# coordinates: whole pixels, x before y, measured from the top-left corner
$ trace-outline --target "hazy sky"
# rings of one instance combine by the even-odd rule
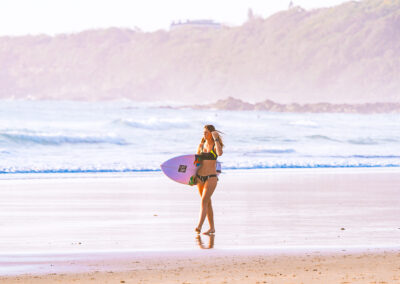
[[[96,28],[119,27],[133,28],[138,27],[145,31],[153,31],[159,29],[168,29],[172,21],[191,19],[210,19],[230,25],[240,25],[246,20],[248,8],[252,8],[255,14],[266,17],[278,11],[287,9],[290,0],[140,0],[16,0],[0,0],[0,35],[18,35],[43,33],[50,34],[77,32],[88,29]],[[309,9],[332,6],[348,1],[342,0],[293,0],[294,4]]]

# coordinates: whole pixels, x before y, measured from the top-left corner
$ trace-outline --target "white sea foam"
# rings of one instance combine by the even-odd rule
[[[314,127],[318,125],[316,122],[309,120],[296,120],[298,121],[294,121],[290,122],[291,125],[308,126]]]
[[[46,133],[38,133],[4,132],[0,132],[0,139],[6,140],[10,144],[14,143],[23,144],[27,145],[32,143],[46,145],[76,144],[80,144],[84,143],[88,144],[107,143],[112,144],[123,145],[127,144],[123,138],[112,136],[104,136],[98,135],[93,136],[81,134],[71,135],[62,134]]]
[[[176,128],[185,128],[190,127],[189,121],[172,120],[168,120],[153,118],[149,118],[151,119],[144,120],[122,119],[118,119],[112,122],[115,124],[120,124],[125,126],[147,130],[170,130]]]

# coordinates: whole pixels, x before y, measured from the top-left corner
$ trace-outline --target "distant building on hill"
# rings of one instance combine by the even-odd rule
[[[170,26],[170,29],[174,29],[184,27],[188,27],[207,28],[220,28],[223,26],[219,23],[215,22],[212,20],[187,20],[186,22],[182,22],[180,21],[176,22],[172,22]]]
[[[290,1],[288,8],[288,10],[291,10],[297,12],[305,12],[306,10],[299,6],[295,6],[294,2],[292,1]]]
[[[248,17],[248,21],[250,21],[254,19],[255,17],[252,9],[250,7],[248,10],[248,15],[247,13]]]

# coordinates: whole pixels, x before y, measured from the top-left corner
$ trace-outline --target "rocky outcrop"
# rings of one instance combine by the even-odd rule
[[[250,111],[255,110],[259,111],[280,112],[307,113],[384,113],[400,113],[400,103],[377,103],[355,104],[336,104],[326,103],[304,104],[293,103],[287,104],[282,104],[276,103],[270,100],[267,100],[253,104],[242,101],[242,100],[230,97],[224,100],[219,100],[215,103],[211,104],[203,105],[185,106],[185,108],[204,109],[233,110],[238,111],[243,110]]]

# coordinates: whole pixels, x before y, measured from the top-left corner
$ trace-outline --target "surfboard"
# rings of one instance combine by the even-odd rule
[[[200,166],[200,162],[197,155],[181,155],[183,156],[178,156],[170,159],[161,164],[161,168],[164,174],[171,179],[176,182],[188,185],[190,185],[190,180],[192,176],[195,176]],[[217,174],[221,173],[221,163],[217,161],[216,165],[217,169]]]

